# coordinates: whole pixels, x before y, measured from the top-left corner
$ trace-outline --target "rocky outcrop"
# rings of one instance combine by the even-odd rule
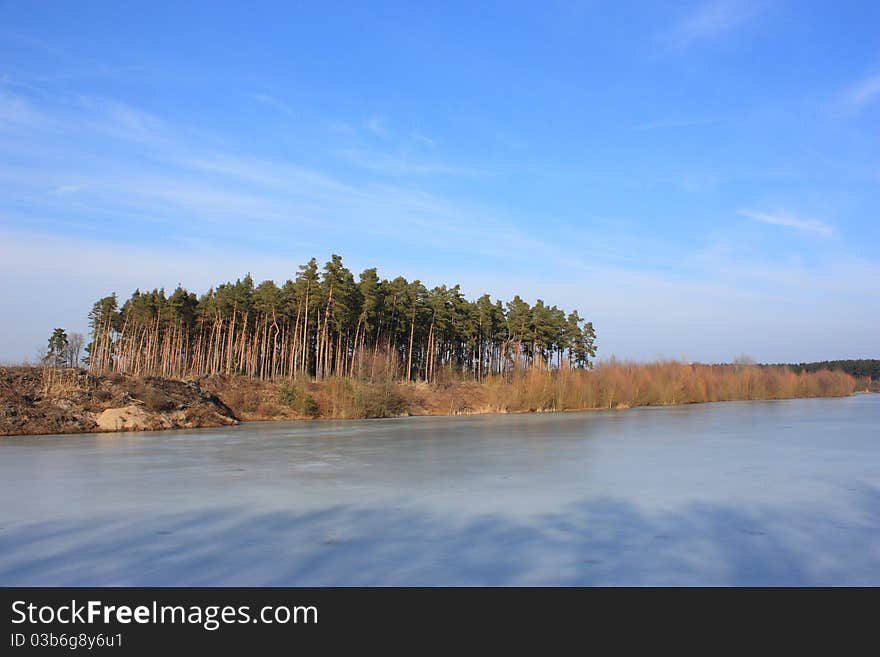
[[[238,423],[233,412],[214,395],[203,390],[197,382],[123,376],[93,376],[78,370],[59,370],[35,368],[0,368],[0,435],[76,433],[102,431],[135,431],[182,428],[215,427]]]
[[[96,417],[97,430],[110,432],[117,431],[141,431],[152,430],[220,426],[238,423],[233,417],[219,413],[216,409],[208,408],[155,412],[147,411],[143,406],[132,404],[124,407],[106,409]]]
[[[158,418],[154,415],[147,413],[141,406],[133,405],[123,407],[107,409],[97,416],[96,420],[98,429],[105,431],[146,430],[154,428],[150,425]]]

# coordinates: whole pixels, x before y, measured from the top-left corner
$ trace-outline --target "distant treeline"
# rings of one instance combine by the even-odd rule
[[[532,306],[517,295],[507,304],[484,295],[473,301],[466,299],[458,286],[426,288],[419,280],[409,281],[402,277],[381,280],[375,268],[365,269],[357,279],[335,254],[320,270],[315,258],[298,268],[296,276],[279,285],[269,279],[256,285],[250,276],[223,284],[199,296],[179,286],[170,296],[162,289],[134,293],[120,305],[116,293],[96,301],[90,313],[91,340],[86,349],[90,370],[97,373],[115,372],[176,378],[220,374],[237,374],[267,380],[300,376],[319,380],[331,377],[372,377],[377,365],[404,380],[436,381],[444,370],[477,380],[519,369],[549,369],[564,366],[587,368],[596,352],[594,327],[575,311],[568,313],[539,299]]]
[[[880,380],[880,359],[856,359],[852,360],[838,360],[815,362],[792,364],[786,365],[796,371],[804,370],[808,372],[815,372],[823,370],[838,371],[842,371],[859,378],[867,377],[873,380]]]

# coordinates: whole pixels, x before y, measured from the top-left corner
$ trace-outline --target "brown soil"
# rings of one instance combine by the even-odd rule
[[[0,368],[0,435],[77,433],[101,431],[215,427],[238,423],[234,412],[214,395],[202,389],[198,383],[125,376],[93,376],[79,370],[56,370],[36,368]]]
[[[214,427],[245,421],[306,419],[316,417],[335,418],[390,417],[413,415],[456,415],[487,411],[479,384],[466,382],[445,385],[409,384],[398,382],[371,384],[338,380],[331,382],[262,381],[236,376],[214,376],[186,382],[152,377],[141,378],[125,375],[95,376],[80,370],[57,370],[27,367],[0,368],[0,436]],[[292,385],[313,402],[310,411],[286,403],[283,389]]]
[[[498,411],[487,405],[483,388],[477,382],[461,381],[445,384],[409,383],[397,381],[375,382],[370,383],[351,380],[305,381],[262,381],[244,377],[215,375],[198,380],[202,388],[214,394],[232,409],[237,418],[247,421],[309,419],[316,417],[343,419],[347,418],[458,415]],[[285,386],[293,386],[312,398],[315,404],[315,413],[307,414],[285,403],[282,392]]]

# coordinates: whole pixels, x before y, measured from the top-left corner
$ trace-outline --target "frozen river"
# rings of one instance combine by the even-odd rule
[[[880,585],[880,394],[846,398],[724,403],[602,412],[250,424],[215,430],[12,438],[0,439],[0,585],[530,585],[621,584]]]

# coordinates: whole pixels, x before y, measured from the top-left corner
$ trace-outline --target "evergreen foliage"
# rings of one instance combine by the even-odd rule
[[[97,301],[88,315],[92,334],[86,359],[92,371],[173,377],[240,374],[265,380],[301,376],[321,380],[329,377],[372,378],[378,366],[384,373],[393,367],[397,378],[435,382],[448,371],[477,380],[518,370],[547,370],[568,367],[589,368],[596,353],[595,329],[575,311],[568,313],[539,299],[531,306],[518,296],[506,304],[484,295],[473,302],[465,298],[459,286],[427,288],[418,280],[381,279],[375,268],[366,269],[357,280],[336,254],[321,269],[314,258],[299,267],[295,278],[279,286],[269,279],[256,285],[250,275],[218,286],[199,296],[179,286],[169,297],[163,288],[145,292],[137,290],[120,306],[115,293]]]
[[[280,388],[279,395],[281,402],[292,409],[299,414],[308,417],[316,417],[320,415],[320,410],[313,396],[304,391],[301,387],[289,382],[285,382]]]
[[[880,359],[853,359],[849,360],[839,360],[803,363],[788,365],[795,370],[804,370],[808,372],[816,372],[822,370],[835,370],[842,371],[857,377],[867,377],[873,380],[880,380]]]
[[[68,336],[63,328],[55,328],[49,339],[45,359],[47,363],[53,367],[66,367],[69,361],[68,340]]]

